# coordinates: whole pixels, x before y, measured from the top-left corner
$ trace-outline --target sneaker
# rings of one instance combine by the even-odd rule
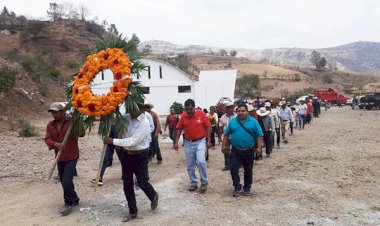
[[[223,171],[227,171],[231,169],[229,167],[225,167],[221,170]]]
[[[157,191],[154,199],[151,203],[151,210],[155,210],[157,208],[158,204],[159,194],[158,195]]]
[[[190,191],[195,191],[197,189],[197,185],[190,185],[188,189]]]
[[[267,154],[266,157],[269,158],[270,156],[270,154]]]
[[[277,149],[280,149],[280,145],[277,145]]]
[[[157,165],[161,165],[162,164],[162,160],[158,160],[157,163]]]
[[[201,184],[200,188],[200,192],[203,193],[207,191],[207,184]]]
[[[102,180],[99,180],[98,182],[98,186],[103,186],[103,184]],[[96,178],[94,179],[93,180],[92,178],[91,183],[96,184]]]
[[[246,196],[250,196],[253,194],[249,191],[245,191],[241,192],[242,194],[242,195]]]
[[[69,205],[65,204],[60,210],[61,215],[64,216],[65,216],[71,213],[73,209],[73,205]]]
[[[126,222],[137,218],[137,213],[133,214],[129,214],[125,217],[123,218],[122,222]]]
[[[233,192],[233,197],[239,197],[240,193],[240,189],[235,189]]]

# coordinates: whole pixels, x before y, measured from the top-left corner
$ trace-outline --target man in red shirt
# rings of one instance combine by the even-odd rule
[[[309,124],[311,123],[311,120],[313,111],[313,107],[311,101],[307,98],[306,97],[307,108],[306,123]]]
[[[190,180],[190,184],[189,191],[195,191],[197,188],[197,178],[195,174],[195,165],[197,166],[201,178],[200,181],[201,181],[200,192],[206,192],[208,183],[207,170],[207,163],[205,159],[205,155],[206,149],[211,148],[211,142],[210,138],[211,134],[211,125],[208,119],[203,111],[195,109],[195,103],[193,99],[189,99],[185,101],[185,112],[181,116],[176,128],[175,149],[178,152],[178,141],[180,136],[183,129],[185,129],[185,135],[184,146],[186,158],[187,166],[187,170]],[[207,137],[207,148],[206,145],[206,135]]]
[[[60,180],[64,193],[64,199],[65,205],[61,208],[60,212],[63,216],[68,214],[72,212],[73,207],[78,205],[80,200],[75,191],[73,181],[73,177],[76,171],[76,166],[79,155],[78,138],[70,135],[65,146],[63,143],[64,138],[66,133],[70,125],[70,117],[65,116],[64,109],[65,105],[61,102],[57,102],[50,105],[49,111],[55,119],[49,122],[47,126],[45,138],[45,142],[48,146],[49,150],[53,150],[57,151],[63,147],[62,153],[58,162],[58,169]]]

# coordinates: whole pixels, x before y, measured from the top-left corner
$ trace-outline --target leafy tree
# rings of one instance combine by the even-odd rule
[[[326,61],[325,57],[322,57],[318,63],[318,69],[324,69],[326,65]]]
[[[152,46],[150,45],[145,45],[143,49],[142,50],[143,54],[146,55],[152,52]]]
[[[56,20],[62,19],[63,13],[63,6],[54,2],[53,2],[49,4],[49,10],[47,10],[48,17],[53,21],[58,21]]]
[[[313,65],[315,65],[316,69],[319,69],[319,63],[321,59],[321,54],[319,52],[315,51],[314,50],[311,54],[311,58],[310,60]]]
[[[28,22],[27,28],[28,32],[32,34],[34,39],[35,38],[36,38],[41,31],[42,31],[45,26],[46,28],[46,24],[42,21],[32,20],[34,21],[29,21],[29,24]]]
[[[0,67],[0,75],[1,73],[0,80],[0,93],[4,92],[5,93],[6,93],[12,89],[14,87],[17,73],[18,73],[18,71],[10,67],[3,65],[5,66]]]
[[[176,114],[182,114],[184,112],[184,108],[182,104],[177,102],[175,102],[171,105],[171,109],[172,108],[175,110]]]
[[[119,35],[119,33],[117,29],[115,24],[111,24],[109,28],[108,29],[109,32],[114,35],[117,36]]]
[[[237,55],[237,51],[235,50],[232,50],[232,52],[231,50],[229,54],[231,54],[229,55],[235,57]]]
[[[221,49],[220,51],[220,55],[223,56],[224,56],[228,53],[227,52],[225,49]]]
[[[4,6],[3,10],[1,11],[0,16],[10,16],[10,14],[7,8],[7,7]]]
[[[237,89],[239,93],[246,97],[253,97],[258,96],[261,94],[260,85],[260,80],[259,76],[254,74],[249,74],[251,75],[245,75],[237,79],[236,82]]]

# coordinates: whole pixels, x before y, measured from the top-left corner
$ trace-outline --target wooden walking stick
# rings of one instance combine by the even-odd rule
[[[98,187],[98,183],[100,179],[100,175],[104,160],[105,156],[105,152],[107,147],[107,144],[104,144],[103,147],[100,160],[97,172],[97,174],[95,186],[95,192],[96,192]],[[105,134],[109,134],[110,132],[110,127],[111,126],[107,125],[107,130],[106,128],[107,133]]]
[[[60,148],[58,152],[54,162],[50,170],[48,179],[50,180],[55,168],[56,168],[56,166],[58,162],[63,151],[63,148]],[[66,133],[63,141],[63,146],[61,147],[65,147],[65,146],[69,137],[71,133],[72,128],[72,124],[71,121],[68,129]]]

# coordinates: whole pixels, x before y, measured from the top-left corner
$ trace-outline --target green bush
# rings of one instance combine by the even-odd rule
[[[172,108],[175,110],[176,114],[182,114],[184,112],[184,108],[182,104],[177,102],[175,102],[171,105],[171,109]]]
[[[47,84],[46,83],[42,83],[38,88],[39,91],[41,95],[46,97],[47,95],[48,97],[49,92],[49,88]]]
[[[0,67],[0,93],[4,92],[5,93],[9,91],[14,87],[15,83],[16,76],[18,72],[17,70],[5,65]]]
[[[71,69],[79,69],[81,65],[77,62],[75,61],[70,61],[66,63],[66,66]]]
[[[325,83],[331,84],[332,83],[333,83],[332,75],[330,74],[325,74],[323,77],[322,81]]]
[[[294,77],[294,81],[298,82],[301,81],[301,78],[299,74],[295,74]]]
[[[20,119],[19,122],[20,129],[19,134],[22,137],[30,137],[35,136],[37,135],[36,128],[32,125],[26,120],[24,119]]]

